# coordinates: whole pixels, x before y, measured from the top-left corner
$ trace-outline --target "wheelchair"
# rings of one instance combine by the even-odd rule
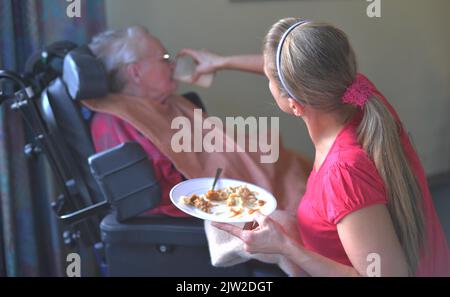
[[[0,70],[0,79],[11,81],[14,87],[11,95],[0,94],[1,101],[13,98],[12,109],[20,112],[31,126],[32,138],[23,151],[28,155],[47,159],[61,193],[52,204],[55,214],[66,228],[62,235],[66,243],[77,249],[86,248],[95,250],[99,274],[86,276],[198,276],[219,277],[236,276],[286,276],[277,266],[251,260],[228,268],[218,268],[211,265],[207,241],[202,221],[194,218],[175,218],[158,215],[140,215],[160,203],[160,190],[151,165],[143,149],[136,143],[125,143],[103,152],[95,153],[89,127],[89,111],[82,108],[80,101],[89,98],[100,98],[108,94],[107,76],[102,64],[91,52],[87,46],[78,46],[72,42],[62,41],[53,44],[30,58],[24,76],[13,72]],[[198,106],[204,108],[199,97],[193,92],[184,96]]]

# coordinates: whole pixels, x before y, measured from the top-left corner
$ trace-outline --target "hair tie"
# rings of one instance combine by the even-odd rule
[[[373,93],[373,85],[365,76],[361,74],[357,74],[356,78],[352,84],[347,88],[342,98],[342,102],[347,104],[351,104],[362,108],[365,105],[369,98]]]

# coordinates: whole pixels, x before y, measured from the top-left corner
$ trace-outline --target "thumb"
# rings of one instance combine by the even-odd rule
[[[257,222],[259,226],[264,226],[262,225],[266,224],[267,220],[269,220],[268,216],[267,216],[263,214],[259,211],[257,211],[254,218],[256,222]]]
[[[203,73],[201,71],[197,70],[195,70],[195,71],[192,75],[191,79],[192,83],[195,83],[200,77]]]
[[[199,59],[197,51],[194,50],[189,48],[182,48],[184,49],[180,50],[176,56],[178,59],[178,57],[189,56],[193,58],[194,60],[198,62]]]

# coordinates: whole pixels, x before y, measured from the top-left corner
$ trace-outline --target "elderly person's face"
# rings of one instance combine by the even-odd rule
[[[149,97],[156,100],[163,101],[175,92],[177,88],[177,82],[173,80],[174,65],[168,57],[168,53],[159,40],[151,36],[146,36],[140,41],[142,48],[146,49],[140,60],[129,66],[127,72],[131,81],[137,88],[140,95]]]

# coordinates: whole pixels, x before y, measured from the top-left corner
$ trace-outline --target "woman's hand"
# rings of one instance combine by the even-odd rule
[[[205,74],[214,73],[222,67],[224,63],[224,57],[214,54],[206,50],[202,50],[200,51],[186,48],[180,51],[177,56],[185,56],[187,55],[192,57],[196,61],[197,65],[192,77],[192,82],[195,82],[201,75]]]
[[[224,223],[212,223],[213,226],[239,238],[245,243],[244,250],[250,253],[257,253],[278,254],[283,255],[285,251],[285,247],[288,242],[294,239],[289,236],[282,225],[267,216],[257,213],[256,218],[255,218],[258,225],[254,230],[243,230],[233,225]]]

